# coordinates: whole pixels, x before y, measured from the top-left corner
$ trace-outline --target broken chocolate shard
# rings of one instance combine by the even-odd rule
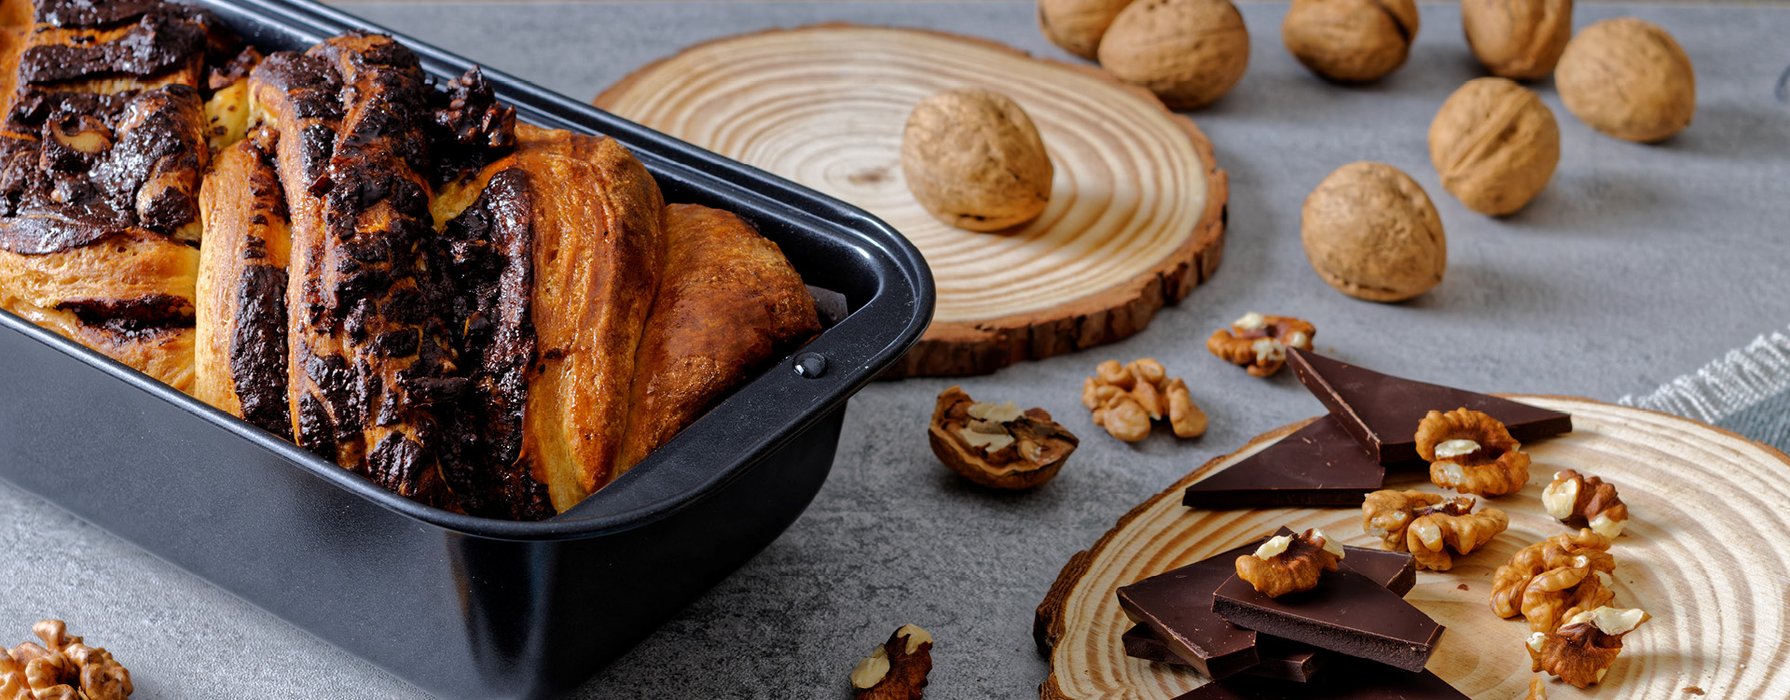
[[[1215,665],[1225,675],[1242,671],[1292,680],[1310,676],[1322,662],[1309,656],[1310,647],[1254,635],[1225,622],[1211,608],[1211,591],[1234,574],[1236,557],[1253,552],[1263,541],[1259,540],[1119,589],[1120,601],[1128,616],[1141,624],[1123,638],[1129,654],[1135,645],[1150,645],[1150,655],[1131,653],[1139,658],[1190,666],[1211,677],[1222,677],[1210,672]],[[1358,572],[1401,596],[1415,585],[1415,566],[1410,554],[1347,546],[1341,567]],[[1293,530],[1282,527],[1275,535],[1293,535]],[[1254,647],[1255,663],[1245,661],[1252,655],[1244,647]]]
[[[1275,443],[1188,487],[1184,492],[1183,505],[1214,510],[1271,507],[1359,507],[1367,494],[1382,488],[1385,469],[1333,418],[1324,416]]]
[[[1440,700],[1469,697],[1430,672],[1408,673],[1365,665],[1361,665],[1343,672],[1330,672],[1320,684],[1299,684],[1263,678],[1242,677],[1210,683],[1177,697],[1176,700]]]
[[[1513,437],[1522,443],[1572,431],[1570,415],[1480,393],[1386,375],[1310,352],[1288,349],[1289,364],[1301,382],[1324,404],[1332,417],[1383,466],[1418,460],[1414,436],[1421,419],[1431,410],[1448,411],[1462,407],[1486,413],[1504,423]]]
[[[1357,658],[1371,660],[1415,673],[1422,671],[1445,628],[1395,593],[1360,573],[1346,568],[1324,576],[1317,588],[1272,599],[1256,591],[1249,583],[1232,575],[1213,594],[1214,612],[1233,625]]]
[[[1308,683],[1324,668],[1332,655],[1309,646],[1262,635],[1257,635],[1258,664],[1243,671],[1244,675],[1275,679],[1295,683]],[[1127,656],[1181,667],[1187,665],[1170,647],[1156,638],[1149,628],[1143,625],[1135,625],[1121,636]]]

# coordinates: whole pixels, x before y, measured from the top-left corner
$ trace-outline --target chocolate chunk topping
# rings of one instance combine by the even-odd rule
[[[68,299],[59,302],[56,308],[72,312],[82,323],[125,335],[135,335],[153,333],[175,328],[191,328],[194,322],[194,307],[189,299],[162,294],[153,294],[134,298]]]
[[[59,27],[92,27],[116,24],[136,19],[156,9],[166,7],[164,0],[36,0],[35,21]]]

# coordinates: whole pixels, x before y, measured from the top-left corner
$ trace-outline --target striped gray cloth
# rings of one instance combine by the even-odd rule
[[[1681,415],[1724,428],[1785,451],[1790,451],[1790,338],[1783,331],[1760,336],[1746,346],[1733,350],[1693,373],[1680,377],[1647,394],[1623,396],[1618,403]]]

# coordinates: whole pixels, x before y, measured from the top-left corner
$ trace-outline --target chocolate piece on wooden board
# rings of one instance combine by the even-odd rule
[[[1209,592],[1234,575],[1236,557],[1253,552],[1264,540],[1259,540],[1118,589],[1118,596],[1127,616],[1139,623],[1169,656],[1214,678],[1236,673],[1267,661],[1256,649],[1257,635],[1224,622],[1213,610]],[[1415,584],[1415,565],[1409,554],[1345,546],[1344,569],[1357,571],[1402,596]],[[1293,530],[1282,527],[1275,535],[1293,535]]]
[[[1378,662],[1415,673],[1423,670],[1445,628],[1398,595],[1354,570],[1342,569],[1325,575],[1317,588],[1272,599],[1256,591],[1249,583],[1233,576],[1218,587],[1213,594],[1214,612],[1236,626],[1330,650],[1343,655]]]
[[[1309,352],[1288,349],[1289,364],[1299,379],[1326,407],[1330,414],[1381,464],[1389,465],[1417,460],[1415,433],[1420,422],[1430,410],[1448,411],[1463,407],[1486,413],[1504,423],[1513,437],[1522,443],[1572,431],[1571,415],[1479,393],[1391,376]]]
[[[1346,670],[1336,669],[1326,675],[1323,682],[1314,684],[1289,683],[1262,678],[1241,677],[1210,683],[1177,697],[1176,700],[1440,700],[1469,697],[1430,672],[1408,673],[1367,664],[1360,664]]]
[[[1244,670],[1242,675],[1276,679],[1296,683],[1308,683],[1329,663],[1334,655],[1300,644],[1257,634],[1258,665]],[[1187,665],[1165,644],[1155,637],[1148,627],[1140,624],[1134,626],[1121,636],[1128,656],[1158,663],[1180,666]]]
[[[1385,469],[1333,418],[1324,416],[1275,443],[1186,488],[1183,500],[1185,506],[1215,510],[1270,507],[1360,507],[1366,494],[1382,488]]]

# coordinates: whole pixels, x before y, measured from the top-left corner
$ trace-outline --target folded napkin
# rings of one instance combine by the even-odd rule
[[[1781,331],[1760,336],[1746,346],[1733,350],[1696,371],[1673,380],[1647,394],[1623,396],[1618,403],[1671,413],[1713,424],[1785,451],[1790,451],[1790,337]]]

